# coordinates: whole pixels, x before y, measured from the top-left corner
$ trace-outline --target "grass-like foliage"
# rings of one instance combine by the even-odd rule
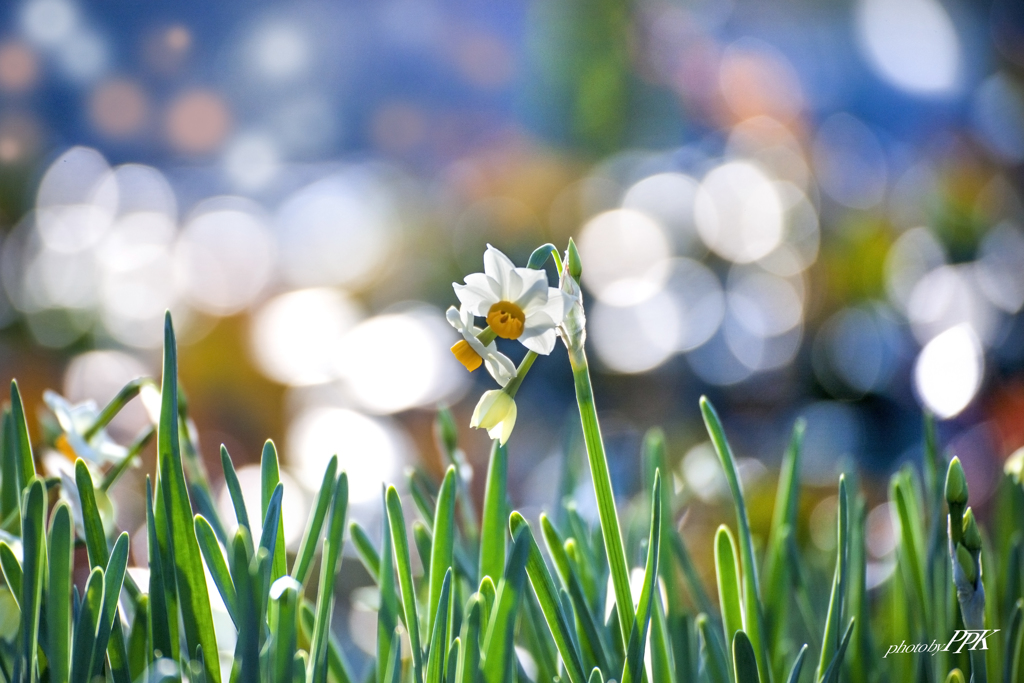
[[[439,481],[417,469],[410,477],[407,499],[392,485],[382,492],[383,534],[378,540],[347,518],[348,480],[333,458],[325,471],[297,553],[285,552],[278,455],[270,441],[262,453],[261,509],[247,509],[230,455],[222,447],[221,460],[235,520],[222,520],[211,501],[210,486],[190,435],[188,415],[178,393],[175,340],[167,317],[157,443],[157,467],[147,482],[148,584],[137,585],[128,572],[129,538],[102,519],[106,490],[129,464],[77,460],[74,479],[48,478],[36,468],[21,395],[13,383],[0,441],[0,567],[7,585],[0,593],[0,679],[19,682],[170,681],[301,683],[499,683],[523,682],[736,683],[923,681],[1023,681],[1024,494],[1019,458],[1011,462],[995,496],[993,534],[983,534],[970,507],[967,483],[958,461],[946,462],[929,427],[923,477],[908,465],[892,477],[890,495],[898,544],[893,575],[870,593],[866,588],[865,499],[852,472],[838,479],[837,554],[824,568],[797,545],[802,425],[798,424],[783,460],[770,531],[762,538],[752,530],[741,478],[719,417],[706,399],[699,407],[727,481],[735,513],[734,524],[722,524],[708,548],[688,549],[675,525],[681,514],[661,431],[650,431],[640,458],[646,491],[624,514],[617,511],[582,346],[570,349],[599,524],[592,528],[568,498],[534,527],[510,507],[507,492],[508,452],[495,440],[490,456],[483,507],[478,518],[451,414],[440,411],[435,433],[448,469]],[[332,631],[335,581],[346,535],[378,588],[377,656],[367,671],[354,671]],[[887,655],[892,644],[946,643],[963,629],[1001,629],[987,639],[987,649]],[[66,430],[52,438],[88,446],[103,437],[103,427],[146,383],[134,382],[79,435]],[[217,609],[225,609],[236,632],[231,646],[219,644],[213,618]],[[714,562],[716,581],[705,586],[690,550]],[[124,456],[136,458],[146,434]]]

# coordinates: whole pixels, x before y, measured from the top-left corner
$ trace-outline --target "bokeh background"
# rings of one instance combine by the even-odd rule
[[[431,429],[436,404],[453,406],[469,461],[483,474],[489,441],[467,425],[474,403],[491,378],[466,372],[447,351],[456,338],[442,312],[456,301],[450,283],[481,269],[484,245],[491,242],[521,264],[538,244],[576,239],[583,258],[590,356],[618,494],[629,496],[639,485],[638,453],[644,429],[661,424],[668,433],[677,491],[713,505],[726,491],[699,419],[697,397],[706,392],[718,404],[753,491],[778,462],[796,416],[808,418],[804,471],[809,486],[833,484],[839,468],[856,466],[874,494],[868,524],[875,582],[891,567],[892,539],[881,481],[901,464],[920,457],[923,408],[937,415],[940,441],[964,460],[973,500],[983,508],[1006,456],[1024,443],[1024,207],[1024,5],[1016,0],[587,0],[175,1],[12,0],[0,4],[0,377],[18,377],[31,409],[45,421],[44,388],[102,405],[135,375],[158,375],[163,310],[172,310],[181,345],[181,374],[203,453],[219,487],[217,447],[225,443],[251,488],[263,439],[274,438],[285,462],[287,535],[293,543],[327,459],[337,452],[353,483],[354,517],[373,528],[381,481],[402,481],[407,466],[441,471]],[[510,482],[516,506],[534,514],[562,493],[563,452],[578,449],[571,377],[563,348],[537,362],[519,395],[519,424],[510,443]],[[154,455],[113,489],[119,525],[133,531],[145,521],[138,493]],[[827,551],[836,498],[824,494],[807,511],[809,540]],[[125,444],[147,423],[146,412],[134,403],[114,423],[112,434]],[[373,617],[353,609],[346,629],[358,638],[360,619]],[[587,510],[585,466],[576,495]]]

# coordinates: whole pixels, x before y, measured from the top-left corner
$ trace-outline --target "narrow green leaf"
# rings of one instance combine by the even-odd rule
[[[158,457],[161,472],[160,483],[171,539],[172,556],[187,651],[193,654],[200,645],[205,652],[218,652],[204,570],[194,528],[194,516],[185,479],[179,438],[176,342],[169,311],[165,317],[164,354],[161,409],[158,433]],[[221,683],[220,667],[216,657],[211,657],[206,670],[208,680],[212,683]]]
[[[358,555],[371,577],[377,581],[380,574],[381,558],[368,534],[358,522],[354,521],[349,525],[350,537]]]
[[[238,631],[232,680],[235,680],[233,672],[238,671],[239,682],[257,681],[259,676],[259,653],[258,620],[261,616],[257,611],[256,597],[257,589],[254,583],[251,567],[253,563],[253,550],[248,529],[240,525],[236,531],[233,541],[232,548],[231,576],[236,592],[236,606],[239,622],[244,625]]]
[[[148,612],[150,641],[149,662],[153,663],[164,657],[177,659],[177,649],[171,644],[176,642],[177,634],[177,616],[175,608],[173,622],[168,605],[168,597],[173,594],[173,587],[166,584],[174,581],[173,576],[168,576],[164,570],[154,510],[153,491],[152,483],[147,475],[147,500],[148,561],[150,570],[149,593],[149,608]]]
[[[62,500],[54,508],[50,522],[48,550],[48,574],[45,594],[47,633],[46,653],[51,681],[66,681],[70,674],[71,621],[73,557],[73,540],[74,532],[70,509]]]
[[[824,674],[819,680],[825,683],[838,683],[843,658],[844,657],[855,623],[855,619],[851,619],[837,650]]]
[[[350,672],[351,667],[345,658],[339,642],[328,627],[326,665],[327,680],[333,683],[354,683],[355,679]],[[302,637],[311,642],[315,627],[315,616],[312,604],[304,600],[300,612],[300,624]],[[307,672],[311,669],[311,660],[307,658]],[[304,676],[302,680],[307,680]]]
[[[486,631],[490,621],[490,615],[494,608],[496,602],[497,592],[495,585],[490,576],[485,576],[481,579],[478,591],[482,599],[482,619],[481,623],[483,630],[482,636],[486,637]]]
[[[705,424],[728,481],[736,512],[738,528],[744,617],[743,623],[745,634],[749,639],[757,660],[759,677],[765,683],[771,683],[770,667],[767,661],[767,644],[764,639],[763,612],[753,541],[745,500],[734,457],[717,413],[707,398],[701,396],[700,405]]]
[[[133,620],[130,628],[127,645],[129,674],[131,680],[136,681],[142,677],[148,663],[149,655],[149,649],[148,645],[149,635],[148,627],[149,623],[149,596],[143,593],[136,602]]]
[[[591,673],[587,683],[604,683],[604,678],[602,673],[599,668],[594,668]]]
[[[949,673],[945,680],[945,683],[966,683],[964,676],[960,669],[952,669]]]
[[[507,449],[494,440],[492,444],[486,483],[480,544],[479,571],[481,577],[490,576],[494,581],[501,578],[505,567],[506,551],[506,532],[507,470]]]
[[[456,487],[456,472],[454,466],[448,467],[438,494],[434,520],[428,578],[428,608],[427,629],[433,632],[435,618],[439,604],[442,584],[453,565],[454,533],[454,518]]]
[[[226,446],[222,444],[220,448],[221,463],[226,487],[229,493],[236,519],[237,525],[246,527],[251,532],[251,528],[241,488],[233,462]]]
[[[334,492],[338,459],[333,454],[325,470],[321,486],[318,492],[300,544],[298,552],[292,566],[292,576],[305,586],[327,513]]]
[[[297,649],[298,621],[298,606],[303,586],[292,577],[284,577],[274,582],[269,593],[271,630],[272,635],[270,665],[273,673],[271,683],[289,682]]]
[[[780,536],[780,541],[785,547],[787,566],[791,588],[807,632],[812,640],[812,646],[819,649],[818,635],[821,631],[814,608],[811,601],[805,576],[795,538],[790,527],[785,525]]]
[[[422,567],[430,567],[431,561],[432,539],[430,530],[419,520],[414,520],[412,524],[413,536],[414,541],[421,563]]]
[[[20,524],[20,495],[17,435],[14,424],[12,412],[9,406],[4,406],[2,413],[2,432],[0,432],[0,520],[12,519],[13,528],[17,528]]]
[[[839,628],[843,619],[843,607],[846,596],[849,532],[849,504],[845,476],[841,476],[839,482],[839,506],[837,540],[837,554],[829,606],[816,678],[820,681],[840,644]]]
[[[95,566],[90,574],[86,587],[85,592],[75,625],[72,646],[71,671],[70,683],[90,683],[93,672],[93,652],[97,629],[101,616],[104,587],[104,570]]]
[[[475,593],[470,596],[466,606],[466,614],[462,625],[461,640],[463,644],[460,656],[457,683],[477,683],[479,676],[481,654],[480,650],[482,635],[483,598],[479,593]]]
[[[526,570],[552,638],[565,666],[569,680],[573,683],[584,683],[585,675],[579,652],[573,643],[569,616],[563,612],[553,581],[527,521],[517,512],[513,512],[510,518],[510,530],[513,537],[522,536],[523,540],[528,546],[528,555]]]
[[[95,491],[91,474],[84,460],[77,458],[75,465],[75,478],[82,510],[85,538],[91,566],[106,566],[109,552],[106,537],[95,496]]]
[[[391,660],[391,650],[401,612],[395,583],[394,560],[391,531],[385,495],[382,499],[383,508],[381,546],[378,572],[375,577],[378,583],[380,602],[377,617],[377,683],[390,683],[382,664]]]
[[[696,623],[700,639],[700,652],[701,668],[710,683],[729,683],[729,673],[725,652],[720,640],[710,625],[706,613],[702,613],[697,616]]]
[[[94,669],[102,664],[104,652],[108,652],[110,667],[115,681],[131,681],[128,671],[127,650],[123,641],[123,633],[118,614],[118,603],[126,572],[129,549],[129,538],[127,532],[122,532],[115,543],[108,560],[104,573],[104,586],[103,597],[92,658]],[[119,644],[115,645],[111,636],[115,631],[122,639]]]
[[[664,608],[659,594],[655,592],[654,609],[651,622],[651,665],[652,679],[661,683],[676,683],[677,678],[671,642],[671,637]]]
[[[24,406],[17,381],[12,379],[10,392],[11,398],[12,421],[14,429],[12,435],[15,448],[15,460],[17,467],[19,486],[19,491],[24,490],[32,479],[37,476]]]
[[[529,545],[525,532],[522,528],[518,535],[514,537],[505,572],[497,591],[494,607],[491,611],[483,647],[483,670],[485,683],[507,683],[513,671],[515,656],[513,645],[513,631],[515,620],[515,614],[522,592],[526,574],[525,570],[529,555]]]
[[[278,483],[271,495],[263,522],[259,547],[267,550],[270,563],[268,576],[263,578],[260,586],[263,604],[266,604],[266,597],[271,583],[276,580],[273,576],[273,567],[276,563],[275,558],[278,552],[284,553],[284,546],[279,542],[282,538],[283,533],[280,522],[282,512],[281,508],[283,497],[283,485]]]
[[[715,565],[723,625],[724,642],[733,642],[735,633],[743,628],[743,609],[740,593],[740,572],[733,535],[726,525],[720,525],[715,536]]]
[[[808,645],[804,644],[798,653],[790,670],[790,672],[787,678],[787,683],[798,683],[803,664],[808,650]]]
[[[228,566],[215,533],[208,521],[201,515],[196,515],[194,519],[195,532],[200,549],[206,565],[223,600],[228,613],[237,629],[243,628],[244,624],[238,621],[236,594]]]
[[[733,664],[736,683],[759,683],[759,679],[756,660],[752,646],[744,631],[740,630],[735,633],[733,641]]]
[[[922,616],[921,623],[926,624],[930,623],[930,606],[925,582],[923,541],[917,502],[912,481],[908,472],[902,471],[893,475],[890,486],[890,499],[894,504],[896,511],[896,520],[898,544],[898,561],[910,586],[917,604],[918,614]]]
[[[643,584],[626,652],[626,657],[620,683],[640,683],[643,677],[646,645],[652,610],[658,583],[658,568],[660,555],[661,521],[661,479],[660,471],[655,473],[653,493],[651,497],[652,507],[651,522],[648,543],[648,549]]]
[[[401,645],[399,632],[397,630],[392,636],[391,642],[388,649],[391,653],[386,660],[378,660],[378,667],[380,667],[383,661],[387,661],[387,667],[381,671],[383,683],[400,683],[402,671],[401,658]]]
[[[266,520],[271,500],[280,481],[280,468],[277,450],[272,440],[268,439],[264,445],[261,458],[261,494],[262,516]],[[279,509],[276,539],[276,547],[271,554],[273,558],[271,576],[271,583],[287,573],[287,559],[285,551],[284,522],[284,516],[283,511]]]
[[[421,681],[423,677],[422,649],[419,631],[419,619],[417,614],[415,588],[413,582],[411,560],[403,510],[398,493],[394,486],[389,486],[386,493],[386,503],[394,551],[395,564],[398,573],[404,619],[411,643],[414,669],[414,681]]]
[[[783,457],[779,478],[765,561],[764,585],[766,589],[765,617],[772,642],[779,642],[784,629],[784,618],[788,611],[787,571],[786,551],[782,533],[787,524],[790,529],[795,528],[800,494],[800,459],[806,423],[801,417],[794,425],[789,445]]]
[[[75,477],[82,514],[90,565],[105,567],[110,559],[110,550],[100,515],[92,475],[85,461],[80,458],[75,462]],[[121,622],[119,618],[111,620],[113,631],[110,637],[109,648],[109,655],[115,683],[130,683],[127,659],[127,649]],[[101,634],[96,637],[102,639],[106,648],[107,636]]]
[[[595,661],[591,662],[604,670],[610,671],[613,669],[607,654],[611,649],[604,636],[605,628],[599,626],[591,610],[582,581],[575,568],[577,564],[571,561],[567,547],[575,547],[575,539],[563,541],[560,535],[546,515],[542,513],[540,517],[541,526],[546,546],[562,583],[567,592],[578,627],[579,634],[574,634],[570,628],[570,634],[579,638],[584,649],[581,656],[588,651]],[[571,611],[563,610],[568,619]]]
[[[444,576],[437,605],[433,608],[437,617],[434,621],[427,660],[425,683],[444,683],[444,668],[446,660],[448,642],[448,611],[450,610],[452,571],[450,566]]]
[[[448,656],[445,671],[445,683],[456,683],[458,670],[458,664],[460,660],[461,642],[460,638],[456,636],[452,642],[448,652]]]
[[[22,596],[23,574],[21,563],[6,541],[0,541],[0,567],[2,569],[7,586],[20,608]]]
[[[327,679],[331,614],[333,610],[334,598],[334,584],[341,559],[348,502],[348,476],[343,470],[338,477],[332,501],[326,533],[324,539],[319,588],[316,606],[316,617],[310,649],[310,683],[326,683]]]
[[[461,521],[461,527],[465,537],[474,543],[479,537],[479,531],[473,498],[469,489],[468,481],[464,474],[470,471],[464,452],[458,448],[458,429],[453,416],[448,408],[442,407],[438,409],[434,425],[434,434],[440,451],[445,457],[448,463],[456,467],[457,496],[459,500],[459,509]]]
[[[1020,681],[1024,670],[1024,664],[1021,659],[1024,655],[1024,619],[1024,598],[1019,598],[1015,603],[1010,623],[1011,623],[1007,640],[1007,646],[1004,665],[1004,683],[1010,683]]]
[[[46,576],[45,508],[46,504],[45,486],[41,480],[35,479],[27,486],[22,511],[23,574],[20,604],[22,619],[20,639],[21,649],[15,668],[15,679],[34,683],[38,678],[38,659],[36,655],[39,640],[42,594]]]

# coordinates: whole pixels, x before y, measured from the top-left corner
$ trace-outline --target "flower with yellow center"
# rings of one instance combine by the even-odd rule
[[[447,320],[464,337],[450,349],[456,357],[471,373],[483,364],[494,379],[503,387],[516,375],[516,367],[509,358],[497,351],[494,341],[484,344],[479,337],[482,330],[474,325],[474,316],[465,306],[460,310],[451,306],[446,313]]]
[[[562,321],[573,300],[557,288],[548,287],[546,271],[516,267],[508,257],[488,244],[484,257],[484,272],[467,275],[464,284],[453,283],[453,287],[465,310],[474,315],[486,318],[488,325],[499,337],[518,340],[531,351],[547,356],[553,349],[556,338],[556,328]]]
[[[48,389],[44,394],[44,401],[56,418],[63,433],[56,440],[55,446],[69,461],[73,462],[80,457],[91,465],[117,464],[127,456],[127,449],[113,441],[108,435],[105,429],[100,429],[87,440],[84,433],[96,422],[99,412],[94,402],[88,401],[72,405],[67,399]]]
[[[507,441],[515,425],[517,410],[514,398],[504,390],[491,390],[484,393],[479,400],[474,410],[470,423],[471,427],[486,429],[491,439],[499,439],[502,446]]]

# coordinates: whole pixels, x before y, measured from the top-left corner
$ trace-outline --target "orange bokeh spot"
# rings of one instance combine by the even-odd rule
[[[188,154],[202,154],[214,151],[222,144],[231,128],[231,115],[227,105],[221,96],[208,90],[193,90],[182,94],[171,104],[166,119],[166,132],[169,143],[178,151]]]
[[[0,45],[0,89],[9,92],[22,92],[28,89],[36,82],[38,75],[38,60],[35,53],[26,45],[19,42],[8,42]]]
[[[105,82],[98,86],[90,98],[89,110],[92,123],[101,132],[111,137],[120,138],[128,137],[142,129],[149,115],[149,107],[147,99],[140,87],[131,81],[118,79]]]

